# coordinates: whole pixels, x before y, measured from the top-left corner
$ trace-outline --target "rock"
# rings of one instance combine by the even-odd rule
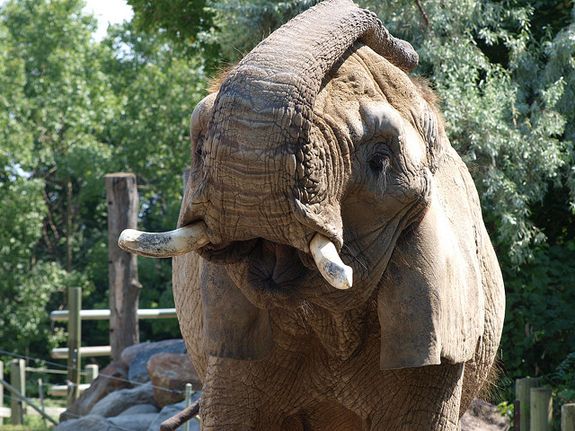
[[[147,365],[148,361],[153,355],[164,352],[175,353],[185,353],[186,351],[183,340],[179,339],[172,340],[168,340],[152,343],[143,343],[139,345],[131,346],[122,352],[123,361],[128,363],[129,367],[128,377],[131,382],[144,383],[149,381],[149,376],[147,370]],[[131,349],[127,353],[127,349]]]
[[[115,430],[113,431],[120,430],[140,431],[148,429],[150,425],[154,422],[158,415],[158,413],[148,413],[144,414],[140,414],[122,415],[108,419],[108,422],[113,425],[110,429],[110,431]],[[155,430],[158,431],[159,427]]]
[[[80,430],[85,431],[106,431],[110,428],[108,422],[105,417],[94,415],[90,415],[77,419],[71,419],[61,423],[54,428],[53,427],[53,431],[76,431]]]
[[[461,431],[507,431],[510,427],[509,420],[500,414],[497,407],[483,400],[475,399],[472,402],[470,407],[461,419]]]
[[[101,371],[96,379],[92,383],[90,387],[82,393],[78,399],[65,411],[60,416],[60,421],[64,421],[88,414],[96,403],[111,393],[118,390],[132,387],[128,381],[128,368],[122,361],[116,361],[111,363]]]
[[[90,415],[74,420],[69,420],[60,424],[52,430],[56,431],[117,431],[121,430],[128,431],[138,431],[147,430],[159,415],[158,413],[147,413],[143,414],[123,415],[111,418],[107,418],[97,415]],[[159,430],[159,427],[154,430]]]
[[[124,349],[121,354],[121,361],[129,367],[137,355],[148,348],[154,343],[148,341],[146,342],[132,345]]]
[[[154,388],[154,398],[158,407],[163,407],[167,405],[176,403],[184,399],[184,392],[186,383],[191,383],[196,391],[201,388],[201,383],[191,362],[186,354],[174,353],[159,353],[151,357],[147,365],[147,370]]]
[[[151,404],[138,404],[140,405],[135,405],[130,407],[122,412],[119,416],[129,415],[142,414],[154,413],[158,413],[159,410],[155,405]]]
[[[157,416],[147,429],[147,431],[159,431],[161,423],[170,418],[176,414],[182,411],[185,407],[185,402],[181,402],[176,404],[172,404],[164,407]],[[190,431],[200,431],[200,426],[199,422],[197,418],[193,418],[190,422]],[[192,395],[191,402],[194,402],[201,397],[201,392],[196,392]],[[177,429],[177,431],[183,431],[184,427],[182,426]]]
[[[152,384],[148,383],[143,385],[138,386],[132,389],[125,389],[114,392],[110,394],[105,398],[99,401],[92,409],[90,413],[94,415],[98,415],[106,417],[112,417],[118,415],[132,406],[140,404],[154,404]]]

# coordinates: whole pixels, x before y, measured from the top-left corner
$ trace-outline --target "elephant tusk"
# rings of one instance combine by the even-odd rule
[[[322,234],[318,233],[311,239],[309,247],[314,260],[320,272],[326,281],[335,288],[344,290],[352,287],[353,277],[353,272],[352,268],[344,264],[340,257],[334,244]]]
[[[209,240],[206,232],[207,228],[204,222],[200,221],[171,231],[158,233],[152,233],[144,232],[132,229],[125,229],[121,234],[118,240],[118,246],[128,252],[144,256],[160,258],[165,258],[185,254],[208,244]]]

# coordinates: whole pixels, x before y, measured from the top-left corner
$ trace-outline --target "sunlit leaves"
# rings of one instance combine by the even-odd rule
[[[59,307],[65,300],[64,290],[70,286],[81,286],[87,294],[85,306],[107,304],[107,225],[103,176],[108,172],[129,170],[137,174],[141,188],[142,224],[171,227],[176,219],[182,189],[181,174],[189,159],[188,120],[193,107],[202,96],[205,81],[202,61],[176,51],[166,40],[135,31],[128,25],[113,28],[108,40],[98,43],[91,38],[96,21],[82,14],[83,1],[78,0],[10,0],[0,8],[0,210],[0,291],[4,313],[0,320],[0,335],[11,342],[3,348],[26,349],[33,341],[47,338],[48,303]],[[149,291],[146,301],[162,299],[162,306],[172,306],[163,291],[169,288],[170,273],[169,262],[162,262],[159,268],[141,271],[143,283]]]

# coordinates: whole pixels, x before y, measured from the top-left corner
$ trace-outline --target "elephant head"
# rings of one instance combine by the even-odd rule
[[[381,343],[380,364],[382,369],[411,367],[449,362],[462,362],[471,359],[483,330],[483,281],[479,254],[485,242],[477,194],[465,167],[450,145],[430,90],[424,84],[407,76],[419,59],[410,44],[392,37],[375,15],[346,0],[326,0],[297,17],[264,40],[229,72],[217,90],[201,101],[192,114],[192,167],[176,231],[159,234],[126,231],[120,240],[121,247],[140,254],[165,257],[196,251],[209,265],[201,277],[205,347],[208,354],[244,359],[263,358],[274,343],[273,310],[300,307],[312,304],[338,317],[374,306],[379,318]],[[350,355],[362,342],[358,341],[340,355]]]

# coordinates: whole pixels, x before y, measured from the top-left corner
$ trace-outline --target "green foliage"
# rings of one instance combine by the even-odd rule
[[[0,287],[4,313],[0,319],[0,334],[3,340],[3,348],[21,351],[36,343],[45,354],[49,333],[46,308],[54,291],[85,281],[85,277],[71,268],[65,272],[57,262],[67,259],[55,255],[66,247],[62,232],[56,225],[54,209],[62,203],[58,190],[65,181],[69,181],[78,165],[78,155],[86,144],[82,139],[88,134],[89,116],[96,117],[103,111],[100,107],[93,109],[89,85],[94,80],[90,68],[90,53],[81,50],[89,41],[92,26],[91,21],[85,17],[69,23],[68,15],[79,12],[80,2],[66,1],[54,2],[50,5],[31,1],[18,3],[11,1],[3,5],[0,30],[4,55],[0,55],[0,69],[4,72],[0,81],[1,104],[5,106],[0,117],[2,148],[0,159],[0,207],[3,217],[0,223],[1,251]],[[43,259],[42,249],[50,249],[53,259]],[[71,246],[74,236],[70,229],[67,236]]]
[[[164,38],[144,34],[128,25],[114,28],[104,42],[98,43],[90,39],[96,25],[93,19],[82,14],[83,1],[77,0],[10,0],[0,8],[0,134],[0,252],[0,303],[5,311],[0,318],[0,334],[4,349],[23,353],[34,346],[36,356],[47,357],[47,351],[62,333],[49,330],[48,310],[65,307],[66,287],[78,286],[84,289],[84,308],[108,308],[106,206],[103,177],[108,172],[130,170],[137,173],[141,194],[141,225],[150,229],[171,228],[176,219],[182,190],[181,174],[188,159],[188,121],[192,109],[202,96],[204,84],[204,62],[197,57],[181,54]],[[170,262],[141,260],[140,277],[144,287],[139,307],[172,307],[173,303],[170,290]],[[142,338],[179,336],[177,321],[143,326]],[[107,324],[85,324],[84,335],[88,344],[107,343]]]
[[[134,23],[140,28],[148,32],[159,31],[165,32],[172,39],[184,42],[193,42],[197,39],[198,33],[209,30],[212,25],[212,15],[206,7],[206,0],[197,0],[193,1],[183,0],[157,1],[143,0],[128,0],[128,4],[134,9],[135,15]]]
[[[537,250],[532,263],[525,269],[507,281],[507,304],[509,312],[506,317],[502,354],[503,361],[511,378],[549,374],[572,351],[575,344],[575,334],[572,330],[575,326],[575,315],[572,310],[575,303],[575,267],[564,262],[572,262],[575,257],[575,240],[561,245],[543,246]]]
[[[194,105],[204,94],[206,76],[219,63],[237,61],[267,34],[318,0],[276,2],[269,0],[129,0],[135,11],[134,22],[111,29],[101,44],[90,39],[96,23],[81,13],[81,0],[9,0],[0,9],[0,149],[0,303],[6,311],[0,318],[0,337],[7,342],[2,347],[22,351],[37,342],[47,349],[49,336],[46,308],[61,307],[66,286],[84,286],[84,307],[107,307],[107,240],[103,174],[121,169],[137,172],[141,202],[140,225],[153,231],[173,227],[181,197],[181,173],[189,158],[187,121]],[[572,399],[573,314],[570,309],[575,302],[575,139],[575,9],[572,2],[448,0],[435,2],[357,0],[360,5],[374,10],[394,34],[412,42],[422,58],[416,72],[428,78],[441,98],[450,140],[469,165],[481,197],[484,216],[503,268],[508,300],[501,358],[508,378],[547,374],[562,399]],[[172,306],[169,262],[140,259],[139,270],[143,284],[140,306]],[[145,338],[177,335],[177,325],[174,321],[142,325]],[[85,329],[93,344],[106,343],[106,324],[99,322]]]
[[[565,358],[550,375],[549,378],[556,389],[556,396],[559,400],[561,404],[575,402],[575,352],[570,352]]]
[[[196,0],[192,1],[186,0],[127,0],[134,10],[135,14],[133,21],[134,27],[149,34],[155,32],[162,37],[169,39],[179,52],[190,58],[201,57],[208,70],[215,70],[221,61],[220,52],[220,45],[212,37],[215,32],[214,19],[214,12],[207,6],[208,0]]]

